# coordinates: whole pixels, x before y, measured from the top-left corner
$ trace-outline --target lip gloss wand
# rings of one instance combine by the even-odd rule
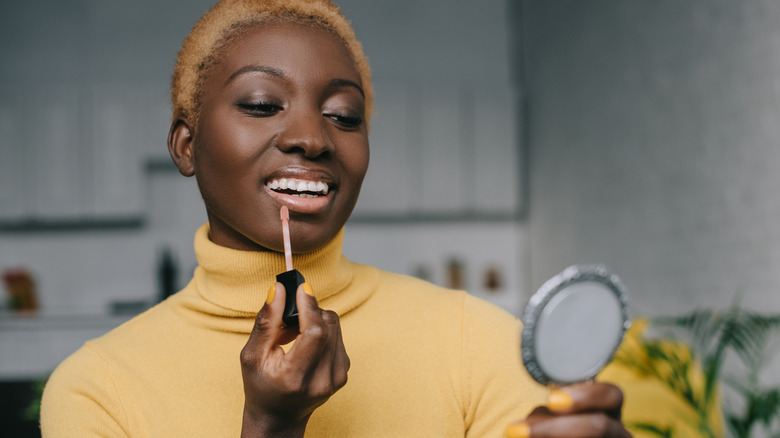
[[[298,270],[293,269],[292,255],[289,226],[289,212],[287,206],[282,206],[280,212],[282,227],[283,241],[285,256],[286,271],[281,273],[276,276],[276,280],[284,286],[286,292],[285,297],[285,306],[283,314],[283,322],[288,327],[298,326],[298,311],[296,301],[297,287],[306,281],[303,276]]]

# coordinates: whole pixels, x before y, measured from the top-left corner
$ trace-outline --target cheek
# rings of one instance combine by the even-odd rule
[[[346,161],[346,164],[354,181],[358,183],[361,183],[367,171],[369,164],[369,159],[370,155],[368,143],[366,141],[365,145],[355,149],[348,157]]]
[[[244,177],[248,177],[253,174],[252,167],[254,166],[261,148],[257,144],[257,136],[243,126],[233,123],[210,123],[202,128],[195,142],[195,158],[196,176],[206,178],[213,183],[236,181]]]

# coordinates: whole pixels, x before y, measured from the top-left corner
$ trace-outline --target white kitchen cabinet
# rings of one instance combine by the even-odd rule
[[[415,195],[414,191],[417,186],[414,179],[412,161],[410,122],[412,116],[409,111],[411,98],[408,90],[402,83],[390,82],[376,82],[375,87],[375,110],[371,120],[370,143],[370,160],[369,169],[365,178],[356,210],[358,215],[373,216],[407,214],[411,209],[411,201]]]
[[[147,162],[168,163],[173,166],[167,147],[167,138],[171,122],[172,112],[168,87],[168,83],[164,81],[160,84],[151,85],[139,90],[140,103],[142,110],[139,121],[140,126],[144,127],[138,140],[142,143],[143,160]]]
[[[145,110],[143,95],[130,88],[127,84],[116,83],[94,85],[91,95],[92,99],[88,113],[91,136],[88,141],[84,143],[86,160],[89,164],[87,197],[86,201],[88,216],[96,218],[123,218],[141,215],[144,207],[142,158],[144,154],[147,128],[143,125]]]
[[[460,94],[457,88],[430,84],[420,89],[420,134],[412,146],[415,151],[419,185],[414,189],[414,210],[423,213],[457,213],[463,209],[465,203],[463,177],[464,152],[466,139],[462,137],[463,128],[460,116]]]
[[[67,221],[78,220],[84,216],[83,172],[86,168],[85,163],[82,108],[79,101],[78,87],[71,84],[59,84],[40,88],[34,91],[24,114],[25,118],[22,122],[30,134],[24,144],[18,145],[29,151],[25,183],[32,188],[30,218],[43,221]]]
[[[0,221],[18,221],[23,219],[27,211],[25,201],[28,197],[28,189],[25,164],[25,149],[19,146],[23,144],[22,111],[20,105],[15,101],[9,98],[2,98],[0,102]]]
[[[145,109],[131,90],[120,85],[83,86],[71,83],[48,84],[30,92],[22,100],[20,92],[0,100],[0,162],[0,225],[25,226],[57,226],[134,219],[144,214],[143,181],[144,127],[140,120]]]
[[[1,33],[14,43],[2,47],[3,61],[0,71],[0,212],[0,227],[60,227],[139,218],[143,211],[142,168],[140,149],[146,148],[139,137],[148,130],[137,114],[144,114],[144,108],[137,103],[138,90],[146,84],[142,81],[135,83],[122,79],[120,87],[106,87],[97,80],[96,65],[118,66],[114,63],[95,59],[98,47],[105,47],[105,42],[95,36],[91,1],[75,0],[70,2],[19,3],[11,7],[0,6],[0,13],[6,20]],[[126,90],[121,94],[110,93],[116,89]]]
[[[509,220],[516,217],[521,206],[520,118],[517,100],[511,89],[472,83],[448,84],[419,84],[376,80],[376,106],[370,134],[371,162],[353,221],[415,221],[447,217],[455,219],[503,218]]]
[[[517,212],[520,208],[521,184],[520,172],[523,167],[520,158],[521,121],[518,104],[514,93],[481,87],[475,87],[473,106],[474,110],[474,142],[473,163],[466,172],[473,172],[470,179],[473,183],[474,209],[488,214],[497,213]]]

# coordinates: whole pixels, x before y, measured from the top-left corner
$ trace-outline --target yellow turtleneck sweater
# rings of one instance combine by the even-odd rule
[[[524,418],[534,406],[543,403],[547,391],[533,382],[521,366],[519,352],[519,322],[506,312],[461,292],[443,289],[419,280],[352,263],[341,255],[343,232],[326,247],[314,253],[294,257],[296,267],[311,284],[321,307],[336,311],[341,317],[344,345],[352,363],[347,384],[313,413],[305,433],[309,437],[499,437],[508,423]],[[42,402],[41,425],[44,437],[239,437],[244,399],[239,356],[276,274],[285,269],[281,254],[239,251],[218,246],[209,240],[207,225],[196,232],[195,249],[199,264],[192,281],[179,293],[100,338],[88,342],[55,370],[46,386]]]

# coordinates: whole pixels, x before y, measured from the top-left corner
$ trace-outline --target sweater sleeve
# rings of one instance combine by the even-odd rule
[[[118,397],[114,383],[110,376],[108,364],[87,344],[59,365],[49,379],[45,386],[41,404],[41,429],[43,438],[72,437],[128,437],[127,420],[124,410]]]
[[[464,390],[466,437],[502,437],[504,429],[511,423],[524,419],[534,407],[544,403],[548,390],[536,383],[525,370],[520,360],[520,341],[521,323],[509,313],[467,294],[464,301],[463,336]]]

